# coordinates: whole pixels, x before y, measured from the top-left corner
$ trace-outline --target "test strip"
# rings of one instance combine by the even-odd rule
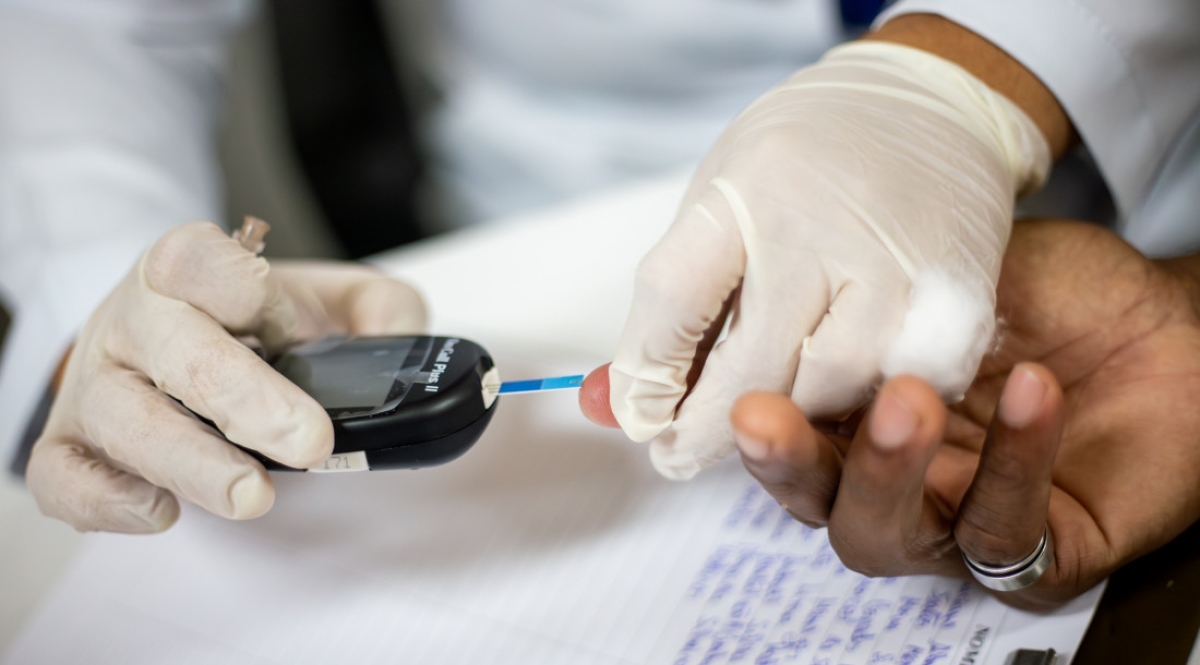
[[[580,387],[585,375],[566,376],[527,380],[509,381],[500,384],[498,394],[524,393],[551,390],[576,388]]]

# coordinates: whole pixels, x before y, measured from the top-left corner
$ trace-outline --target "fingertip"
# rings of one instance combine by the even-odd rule
[[[258,468],[232,482],[228,492],[228,499],[231,511],[227,518],[237,520],[244,520],[257,518],[265,514],[272,508],[275,498],[274,488],[265,470]]]
[[[167,530],[177,522],[182,512],[178,500],[173,493],[165,489],[151,486],[154,491],[148,493],[141,505],[131,508],[129,512],[144,524],[145,530],[136,533],[160,533]]]
[[[731,415],[734,437],[745,467],[792,516],[813,528],[824,526],[828,521],[840,474],[841,456],[831,442],[812,427],[802,410],[786,395],[770,392],[756,391],[745,394],[735,402]]]
[[[875,398],[867,423],[867,431],[876,448],[883,450],[896,450],[917,440],[923,441],[936,439],[944,426],[947,411],[937,391],[926,381],[912,375],[902,375],[888,380],[880,389]]]
[[[819,453],[817,445],[803,445],[807,442],[815,442],[816,432],[798,406],[786,395],[765,391],[754,391],[744,395],[736,401],[730,414],[736,443],[745,463],[754,467],[761,474],[779,475],[792,468],[806,468],[816,463]],[[780,461],[782,466],[769,464],[774,461]]]
[[[731,411],[731,422],[737,447],[744,460],[753,463],[760,463],[767,460],[771,455],[773,438],[780,425],[773,421],[787,416],[780,413],[771,393],[756,391],[741,396],[735,403]]]
[[[316,465],[324,461],[333,453],[334,443],[334,435],[332,423],[328,416],[322,410],[321,417],[312,419],[296,436],[297,446],[296,444],[297,456],[293,461],[299,462],[298,468],[308,468]]]
[[[1043,417],[1047,410],[1055,408],[1061,401],[1061,389],[1054,375],[1047,368],[1035,363],[1023,362],[1015,365],[1006,381],[997,409],[997,416],[1003,424],[1013,429],[1024,429]]]
[[[919,417],[896,390],[883,389],[878,395],[868,423],[870,438],[877,448],[892,450],[899,448],[910,440],[920,423]]]
[[[280,421],[288,423],[287,427],[274,445],[259,449],[279,462],[293,468],[306,469],[316,465],[327,459],[333,453],[334,437],[332,422],[327,413],[310,396],[302,395],[301,400],[305,403],[295,405],[290,416]]]
[[[578,396],[580,409],[588,420],[603,427],[616,428],[620,426],[613,413],[610,402],[609,363],[595,369],[586,376],[580,388]]]
[[[739,449],[744,456],[759,462],[769,457],[773,442],[789,440],[796,433],[797,428],[803,428],[807,424],[799,410],[787,396],[765,391],[753,391],[741,396],[735,403],[731,412],[731,421]],[[802,423],[797,423],[797,415]]]

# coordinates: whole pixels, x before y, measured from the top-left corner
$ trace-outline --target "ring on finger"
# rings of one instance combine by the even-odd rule
[[[963,551],[962,556],[973,577],[985,587],[997,591],[1014,591],[1026,588],[1038,581],[1048,568],[1054,556],[1052,539],[1047,527],[1040,541],[1030,554],[1014,564],[998,567],[989,566],[974,560]]]

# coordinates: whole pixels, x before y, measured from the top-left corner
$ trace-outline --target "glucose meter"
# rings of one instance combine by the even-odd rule
[[[274,368],[310,395],[327,411],[334,428],[334,452],[326,461],[308,471],[349,471],[423,467],[445,463],[462,455],[478,440],[494,413],[501,384],[492,359],[479,344],[457,337],[421,336],[368,337],[334,336],[292,347],[273,360]],[[269,469],[285,470],[290,468],[256,454]]]

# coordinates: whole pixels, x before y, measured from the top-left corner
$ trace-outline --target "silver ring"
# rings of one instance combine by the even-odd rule
[[[974,578],[985,587],[998,591],[1013,591],[1023,589],[1037,582],[1048,568],[1054,556],[1052,539],[1047,528],[1038,544],[1030,554],[1015,564],[999,567],[993,567],[975,561],[962,551],[963,559]]]

